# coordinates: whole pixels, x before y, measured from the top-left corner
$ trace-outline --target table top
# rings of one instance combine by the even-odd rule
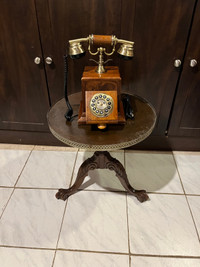
[[[125,125],[108,125],[105,131],[101,131],[96,128],[89,125],[78,125],[78,117],[76,116],[71,122],[67,122],[64,116],[67,110],[67,107],[64,98],[57,102],[49,111],[47,115],[48,124],[51,132],[58,139],[62,142],[66,144],[74,147],[86,149],[94,151],[109,151],[129,147],[134,145],[144,140],[150,135],[154,128],[156,121],[156,114],[154,109],[149,102],[142,98],[135,95],[130,95],[131,103],[134,110],[135,118],[132,120],[128,119]],[[80,101],[81,97],[81,92],[69,96],[69,99],[74,111],[74,115],[78,114]]]

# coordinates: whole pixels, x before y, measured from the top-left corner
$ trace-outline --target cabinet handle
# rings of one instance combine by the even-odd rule
[[[38,65],[39,63],[40,65],[41,61],[40,57],[36,57],[34,60],[34,63]]]
[[[180,67],[182,62],[181,61],[180,59],[176,59],[174,62],[174,67],[176,67],[176,68]]]
[[[197,60],[193,59],[190,60],[190,65],[189,63],[190,67],[194,68],[192,67],[195,67],[197,64]]]
[[[51,65],[53,61],[51,57],[47,57],[45,60],[46,63],[50,65],[50,63]]]

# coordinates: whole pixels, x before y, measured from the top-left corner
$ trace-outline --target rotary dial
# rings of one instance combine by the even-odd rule
[[[102,93],[98,93],[93,96],[90,101],[90,109],[93,115],[95,115],[97,117],[106,117],[111,114],[113,109],[114,103],[113,98],[110,96],[106,94]]]

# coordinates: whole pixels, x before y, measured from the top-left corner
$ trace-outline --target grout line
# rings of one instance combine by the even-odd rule
[[[123,194],[127,193],[128,195],[132,196],[132,194],[130,194],[126,191],[121,191],[117,190],[119,191],[115,190],[116,191],[112,190],[101,190],[93,189],[95,190],[90,189],[92,190],[88,189],[78,189],[78,191],[90,191],[99,192],[114,193],[118,193]],[[157,192],[148,192],[148,191],[145,193],[149,194],[153,194],[168,195],[172,195],[183,196],[186,194],[182,193],[173,193]],[[200,196],[200,195],[196,195],[188,194],[188,196]]]
[[[55,259],[57,251],[58,245],[60,238],[61,233],[63,224],[66,211],[68,202],[68,200],[67,198],[64,210],[62,219],[60,228],[57,241],[56,246],[56,248],[53,259],[51,267],[52,266],[53,267],[55,262]]]
[[[30,187],[14,186],[16,187],[10,186],[0,186],[0,189],[23,189],[34,190],[32,189],[41,190],[55,190],[53,191],[59,190],[60,187],[58,188],[39,187]],[[185,193],[176,193],[158,192],[148,192],[147,190],[147,194],[155,194],[168,195],[172,195],[189,196],[193,196],[200,197],[200,194],[195,194],[189,193],[183,194]],[[115,193],[127,193],[126,191],[121,190],[121,191],[116,189],[116,190],[106,190],[90,189],[79,189],[76,191],[86,191],[90,192],[91,191],[98,192]],[[128,192],[128,195],[132,195],[130,194]]]
[[[15,189],[14,187],[11,193],[9,199],[8,197],[8,201],[7,201],[5,206],[0,216],[0,221],[5,211],[12,196],[15,190]]]
[[[4,189],[14,188],[14,186],[0,186],[0,188],[3,188],[1,189],[6,188]]]
[[[180,181],[184,194],[185,196],[186,194],[183,183],[181,177],[178,167],[175,157],[173,152],[172,151],[172,155],[176,168]]]
[[[74,162],[74,167],[73,165],[72,173],[69,186],[70,188],[72,185],[72,183],[74,174],[75,168],[77,161],[79,149],[78,148]]]
[[[128,196],[126,193],[126,206],[127,220],[127,225],[128,239],[128,244],[129,258],[129,267],[131,267],[131,257],[130,242],[130,238],[129,223],[128,208]]]
[[[33,150],[35,146],[34,145],[28,156],[24,164],[24,166],[23,166],[21,171],[14,185],[14,187],[10,187],[14,189],[12,191],[9,198],[8,197],[8,201],[7,201],[5,206],[0,216],[0,221],[5,211],[12,196],[15,190],[15,186],[19,179],[28,161]]]
[[[78,191],[84,191],[91,192],[89,191],[99,192],[114,193],[126,193],[126,191],[122,191],[112,190],[102,190],[98,189],[100,190],[96,189],[92,190],[93,189],[78,189]]]
[[[35,147],[34,145],[31,151],[30,150],[29,156],[28,156],[22,169],[14,185],[15,188],[16,186],[16,185],[18,182],[25,167],[26,166],[29,159]]]
[[[84,250],[76,249],[68,249],[60,248],[56,250],[60,251],[64,251],[75,252],[83,252],[90,253],[105,254],[109,254],[120,255],[124,255],[129,256],[129,253],[117,252],[101,251]]]
[[[19,189],[27,189],[32,190],[30,189],[45,190],[59,190],[59,188],[55,188],[41,187],[31,187],[13,186],[0,186],[0,190],[1,188],[4,189],[8,188]],[[154,194],[171,195],[180,195],[185,196],[183,195],[190,196],[195,196],[200,197],[200,194],[195,194],[189,193],[183,194],[185,193],[176,193],[158,192],[148,192],[147,190],[147,194]],[[126,191],[121,190],[121,191],[116,189],[116,190],[106,190],[90,189],[78,189],[78,191],[90,191],[99,192],[116,193],[127,193]],[[128,192],[128,195],[132,195],[130,194]]]
[[[19,246],[5,245],[0,245],[0,248],[13,248],[22,249],[26,249],[35,250],[33,249],[40,250],[44,250],[55,251],[55,249],[51,248],[46,248],[42,247],[44,248],[36,247],[31,247]]]
[[[140,257],[155,257],[172,258],[179,258],[196,259],[200,259],[200,256],[195,256],[171,255],[161,255],[143,254],[136,254],[132,253],[130,254],[131,256]],[[120,255],[124,255],[129,256],[129,254],[130,253],[117,252],[99,251],[84,250],[76,249],[66,249],[60,248],[56,250],[60,251],[77,252],[93,253],[100,254],[107,254]],[[55,249],[51,248],[30,247],[20,246],[14,246],[4,245],[0,245],[0,248],[12,248],[21,249],[40,250],[55,251]]]
[[[68,199],[66,199],[66,202],[64,210],[62,219],[60,228],[57,241],[56,245],[56,249],[54,255],[52,263],[52,267],[54,266],[56,255],[58,247],[58,244],[59,242],[62,229],[62,228],[64,221],[65,216],[68,202]],[[79,149],[78,148],[76,155],[74,162],[74,163],[73,167],[70,181],[69,188],[71,187],[74,173],[76,163],[78,155],[78,153]]]
[[[127,225],[128,239],[128,243],[129,259],[129,267],[131,267],[131,258],[130,243],[130,238],[129,223],[128,208],[128,195],[126,192],[126,207],[127,221]],[[124,152],[124,167],[126,173],[126,159],[125,150]]]
[[[23,189],[28,190],[26,189],[31,190],[49,190],[56,191],[60,189],[58,188],[46,188],[48,187],[44,188],[40,187],[41,188],[35,187],[22,187],[18,186],[20,187],[15,187],[15,189]]]
[[[149,194],[156,194],[171,195],[175,195],[179,196],[177,195],[184,196],[194,196],[199,197],[200,195],[200,194],[194,194],[190,193],[192,194],[188,193],[184,194],[185,193],[166,193],[162,192],[164,193],[160,192],[146,192]]]

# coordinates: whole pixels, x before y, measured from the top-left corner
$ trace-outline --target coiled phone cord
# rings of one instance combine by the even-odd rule
[[[64,116],[65,116],[66,120],[68,121],[72,121],[74,117],[78,116],[76,115],[72,116],[73,114],[73,110],[71,106],[68,98],[67,83],[68,79],[67,81],[68,73],[68,56],[66,55],[64,55],[64,95],[67,107],[68,107],[68,109]]]

